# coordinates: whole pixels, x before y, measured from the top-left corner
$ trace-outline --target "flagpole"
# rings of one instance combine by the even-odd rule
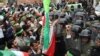
[[[43,25],[42,27],[40,39],[41,51],[43,51]],[[42,54],[43,56],[43,52],[41,52]]]

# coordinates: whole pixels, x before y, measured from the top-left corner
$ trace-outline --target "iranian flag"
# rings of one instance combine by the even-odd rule
[[[43,2],[45,13],[45,22],[43,32],[43,53],[48,56],[54,56],[55,48],[55,34],[53,28],[54,27],[50,27],[50,23],[49,14],[49,10],[50,0],[43,0]]]
[[[7,50],[3,51],[0,51],[0,56],[29,56],[29,54],[25,52],[18,51],[14,51]]]

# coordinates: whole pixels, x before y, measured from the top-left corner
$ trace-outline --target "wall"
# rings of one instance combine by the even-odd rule
[[[31,3],[38,2],[39,3],[43,1],[41,0],[17,0],[18,4],[23,3]],[[51,0],[51,2],[56,3],[57,0]]]
[[[19,4],[24,3],[32,3],[37,2],[41,2],[41,0],[17,0],[18,5]]]

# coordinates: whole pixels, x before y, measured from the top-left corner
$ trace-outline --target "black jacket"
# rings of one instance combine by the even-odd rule
[[[29,56],[41,56],[43,54],[37,54],[31,53],[31,55]]]
[[[100,47],[96,47],[96,46],[92,48],[91,51],[90,56],[100,56]]]

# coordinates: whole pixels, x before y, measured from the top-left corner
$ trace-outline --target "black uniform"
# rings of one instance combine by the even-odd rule
[[[90,56],[100,56],[100,47],[96,47],[96,46],[92,48],[91,51]]]
[[[56,39],[56,43],[55,52],[54,56],[64,56],[66,51],[64,39],[64,37],[62,33],[62,29],[59,24],[56,26],[56,37],[57,35]]]

